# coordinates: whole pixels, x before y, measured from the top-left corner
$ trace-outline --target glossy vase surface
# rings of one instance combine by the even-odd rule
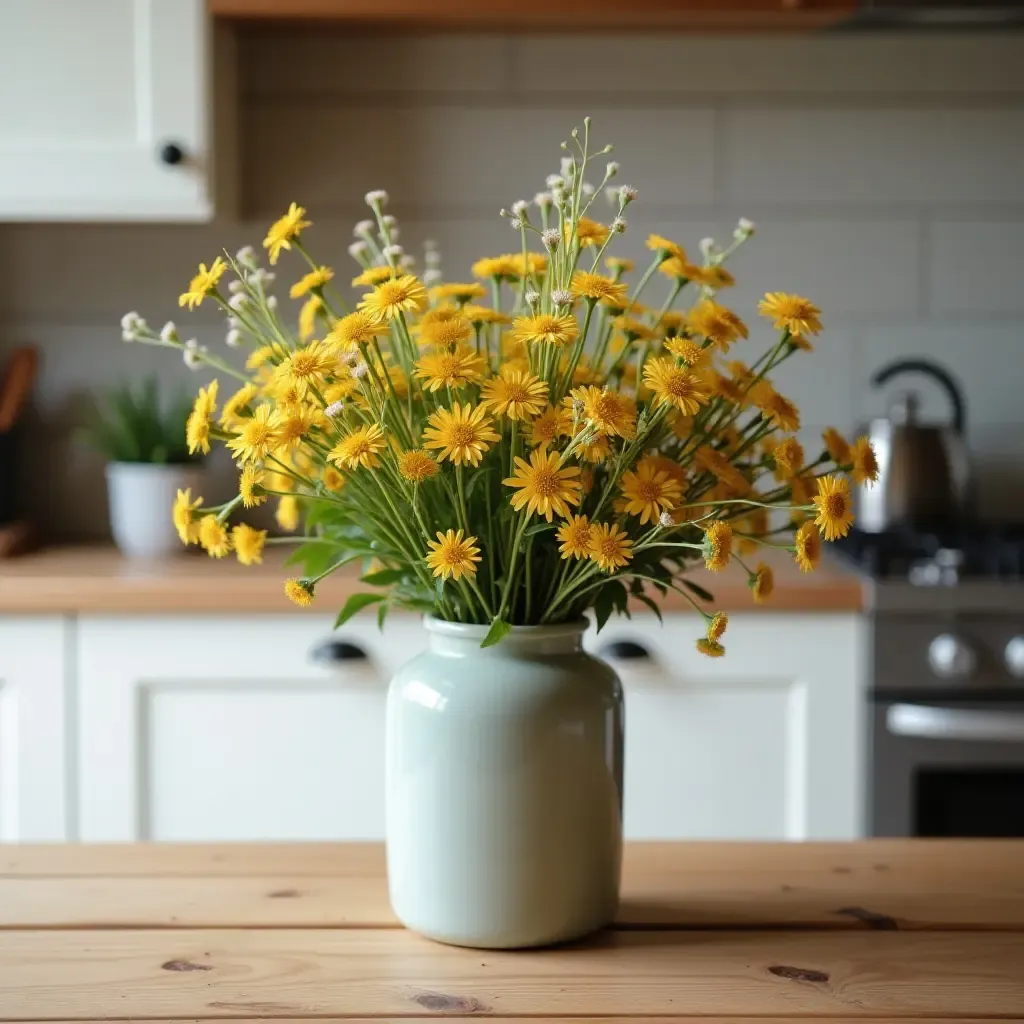
[[[582,651],[583,622],[541,627],[516,627],[500,644],[482,650],[479,645],[488,628],[426,619],[430,648],[409,662],[390,683],[387,713],[387,858],[391,902],[397,915],[407,927],[442,942],[489,948],[513,948],[543,945],[580,937],[609,923],[617,908],[622,842],[623,701],[619,679],[608,665]]]

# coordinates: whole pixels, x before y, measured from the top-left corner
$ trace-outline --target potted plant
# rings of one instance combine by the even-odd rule
[[[186,425],[193,403],[177,399],[162,407],[159,397],[156,377],[149,377],[135,390],[126,383],[113,388],[100,400],[95,418],[87,432],[90,443],[107,458],[106,473],[111,528],[115,542],[122,553],[131,558],[158,558],[180,551],[181,547],[170,510],[178,491],[197,489],[200,477],[196,456],[190,454],[186,441]]]
[[[621,844],[623,700],[616,673],[581,648],[587,612],[598,626],[630,606],[652,609],[671,588],[692,603],[700,630],[695,645],[710,658],[723,655],[727,617],[693,575],[739,563],[756,602],[772,594],[772,570],[756,556],[763,549],[788,550],[805,572],[816,567],[823,541],[846,534],[852,521],[849,483],[875,474],[868,443],[806,455],[797,437],[799,411],[772,383],[776,368],[789,358],[805,359],[821,326],[819,309],[802,296],[770,291],[759,304],[769,338],[741,362],[749,327],[717,297],[735,281],[723,264],[754,232],[741,220],[727,246],[702,241],[697,259],[659,233],[646,238],[647,264],[634,279],[632,262],[609,253],[638,190],[610,185],[619,165],[604,162],[595,176],[588,120],[543,192],[504,211],[514,231],[515,252],[478,260],[466,278],[443,282],[436,249],[429,246],[423,278],[413,275],[382,190],[365,196],[372,216],[355,226],[355,309],[307,249],[307,211],[294,203],[262,241],[272,267],[284,256],[298,263],[289,294],[303,303],[293,330],[272,292],[273,275],[249,248],[200,268],[179,301],[191,307],[212,300],[230,317],[228,343],[246,346],[244,370],[214,352],[191,355],[243,383],[219,408],[204,387],[192,412],[205,432],[226,444],[240,465],[239,496],[213,507],[182,492],[174,505],[181,535],[218,557],[233,549],[250,563],[263,535],[241,524],[227,531],[228,515],[276,496],[302,505],[306,535],[292,560],[304,563],[305,575],[285,582],[286,596],[301,606],[313,605],[319,581],[350,562],[364,565],[363,586],[340,610],[338,626],[365,607],[423,612],[431,644],[393,680],[388,698],[387,831],[392,906],[406,925],[445,942],[492,947],[528,946],[571,939],[609,922],[616,908]],[[175,335],[155,333],[136,317],[130,340],[183,350]],[[593,208],[605,195],[612,201],[606,225]]]

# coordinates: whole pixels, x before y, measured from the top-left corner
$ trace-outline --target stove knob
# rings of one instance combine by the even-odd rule
[[[1016,635],[1009,640],[1004,651],[1004,663],[1011,675],[1018,679],[1024,679],[1024,635]]]
[[[935,637],[928,648],[928,661],[934,673],[944,678],[966,679],[973,675],[977,660],[974,650],[960,637],[947,633]]]

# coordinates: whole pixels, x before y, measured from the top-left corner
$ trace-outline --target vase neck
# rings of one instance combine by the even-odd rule
[[[514,627],[498,644],[485,648],[479,647],[488,632],[489,626],[445,622],[428,616],[424,624],[429,633],[430,649],[435,652],[457,657],[493,657],[502,658],[531,657],[572,653],[582,650],[582,637],[588,623],[583,620],[547,626],[532,626]]]

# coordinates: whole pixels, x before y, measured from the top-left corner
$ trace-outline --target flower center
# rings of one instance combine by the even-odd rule
[[[559,479],[555,471],[545,469],[537,472],[534,476],[533,483],[533,487],[537,494],[547,497],[558,492],[560,488]]]
[[[615,557],[618,553],[618,543],[613,537],[608,537],[601,540],[599,547],[602,555],[606,557]]]
[[[473,427],[465,424],[456,424],[450,428],[450,443],[452,447],[462,447],[467,446],[474,442],[476,437],[475,431]]]
[[[525,387],[519,384],[509,384],[506,390],[506,401],[509,403],[521,403],[526,401],[529,396]]]
[[[597,401],[594,406],[595,412],[595,418],[606,420],[611,420],[615,418],[619,411],[617,399],[611,394],[605,392]]]
[[[687,375],[677,372],[671,375],[667,382],[667,389],[674,397],[685,397],[689,396],[692,390],[691,383]]]
[[[661,484],[653,480],[641,480],[637,488],[637,493],[640,499],[645,502],[654,502],[660,499],[662,494],[662,489]]]
[[[309,376],[314,372],[316,361],[309,353],[299,352],[292,357],[291,367],[293,375],[301,378]]]
[[[825,503],[825,509],[828,516],[835,519],[843,518],[846,514],[847,504],[844,496],[840,493],[834,493],[827,496]]]

